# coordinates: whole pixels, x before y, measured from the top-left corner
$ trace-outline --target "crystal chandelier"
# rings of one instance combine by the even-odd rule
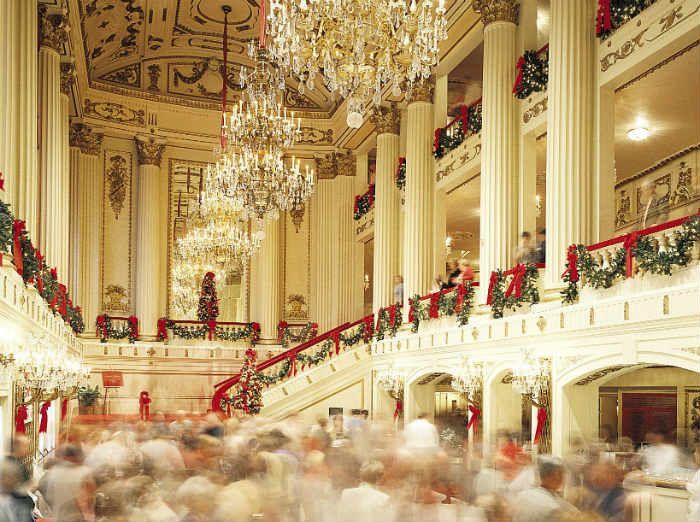
[[[397,370],[393,366],[379,373],[378,378],[378,384],[394,398],[398,398],[402,395],[405,381],[405,373],[401,370]]]
[[[523,350],[521,360],[513,368],[512,386],[518,393],[529,396],[535,401],[539,401],[539,397],[548,390],[551,370],[551,363],[549,359],[545,358],[537,358],[528,350]]]
[[[269,53],[278,66],[295,76],[299,81],[299,91],[303,94],[305,88],[313,89],[317,76],[321,75],[323,82],[328,89],[347,99],[348,107],[347,124],[353,128],[361,127],[363,105],[370,100],[377,106],[381,101],[383,88],[390,85],[393,96],[398,96],[403,88],[410,93],[414,84],[430,77],[433,68],[439,61],[439,43],[447,38],[445,0],[271,0],[266,28]]]
[[[480,396],[483,384],[483,364],[478,362],[473,362],[466,359],[457,373],[452,380],[452,387],[458,392],[466,394],[467,398]]]
[[[80,359],[67,353],[65,349],[53,346],[43,338],[33,338],[29,346],[16,351],[14,355],[13,379],[19,386],[51,393],[55,391],[66,391],[81,384],[89,375],[89,369],[81,363]]]

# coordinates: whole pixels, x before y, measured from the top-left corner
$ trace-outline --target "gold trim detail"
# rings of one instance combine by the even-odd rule
[[[66,15],[61,13],[55,13],[49,14],[48,10],[46,6],[39,7],[39,17],[38,34],[40,47],[46,47],[60,53],[64,45],[68,40],[68,33],[70,29]]]
[[[523,114],[523,123],[526,124],[530,122],[530,121],[546,111],[548,107],[548,99],[547,97],[529,107]]]
[[[514,0],[473,0],[472,5],[473,10],[480,14],[482,22],[486,26],[495,22],[509,22],[517,25],[519,16],[519,4]]]
[[[94,155],[99,155],[101,148],[104,134],[95,132],[88,126],[82,123],[74,123],[70,125],[69,136],[69,142],[71,147],[78,147],[83,154]]]
[[[384,134],[393,134],[398,135],[400,132],[400,112],[394,102],[388,107],[379,106],[374,109],[370,117],[370,121],[374,124],[377,135]]]
[[[151,165],[160,167],[162,157],[165,147],[164,141],[151,136],[149,137],[136,136],[135,141],[137,150],[138,166]]]

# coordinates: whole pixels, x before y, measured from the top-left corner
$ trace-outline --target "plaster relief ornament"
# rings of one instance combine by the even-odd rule
[[[130,182],[130,166],[122,155],[114,155],[110,157],[110,165],[106,172],[106,179],[108,187],[108,198],[116,220],[118,220],[127,194],[127,188]]]
[[[129,312],[128,294],[125,288],[120,285],[112,285],[107,286],[105,290],[105,301],[103,305],[103,309],[110,311]]]

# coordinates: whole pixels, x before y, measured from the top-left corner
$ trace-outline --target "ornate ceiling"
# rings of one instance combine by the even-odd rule
[[[225,76],[231,100],[236,100],[240,94],[239,75],[241,65],[249,67],[251,63],[246,53],[246,42],[258,35],[259,6],[256,0],[73,0],[79,11],[81,24],[80,28],[90,84],[93,88],[195,107],[218,108]],[[288,83],[284,104],[299,111],[301,115],[324,117],[329,116],[339,104],[321,87],[300,94],[295,83]],[[223,13],[220,7],[225,4],[231,6],[232,12],[229,16],[229,66],[224,75],[222,59],[223,29]]]

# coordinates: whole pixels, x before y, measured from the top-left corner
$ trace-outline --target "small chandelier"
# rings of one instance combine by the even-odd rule
[[[378,374],[378,384],[394,398],[400,397],[403,393],[405,378],[405,373],[401,370],[397,370],[392,366],[386,370],[384,370]]]
[[[271,0],[267,22],[268,50],[277,65],[300,80],[299,91],[303,94],[305,88],[314,89],[316,77],[320,75],[325,86],[348,101],[347,123],[352,129],[361,126],[363,105],[371,100],[377,106],[381,101],[383,88],[391,85],[392,95],[398,96],[404,87],[408,94],[416,83],[428,79],[439,58],[439,43],[447,38],[447,22],[444,0],[339,0],[328,1],[308,0]]]
[[[76,357],[68,354],[66,350],[58,347],[52,346],[43,338],[33,338],[29,346],[16,351],[14,355],[13,380],[20,386],[37,391],[43,391],[49,393],[56,391],[65,391],[82,383],[89,375],[89,369]]]
[[[543,392],[548,391],[551,369],[551,361],[547,358],[536,358],[530,350],[523,350],[521,360],[513,368],[512,387],[520,394],[530,396],[533,400],[538,401]]]
[[[479,362],[475,362],[465,359],[459,371],[453,377],[451,385],[457,391],[461,393],[466,394],[467,398],[480,395],[483,385],[483,364]]]

